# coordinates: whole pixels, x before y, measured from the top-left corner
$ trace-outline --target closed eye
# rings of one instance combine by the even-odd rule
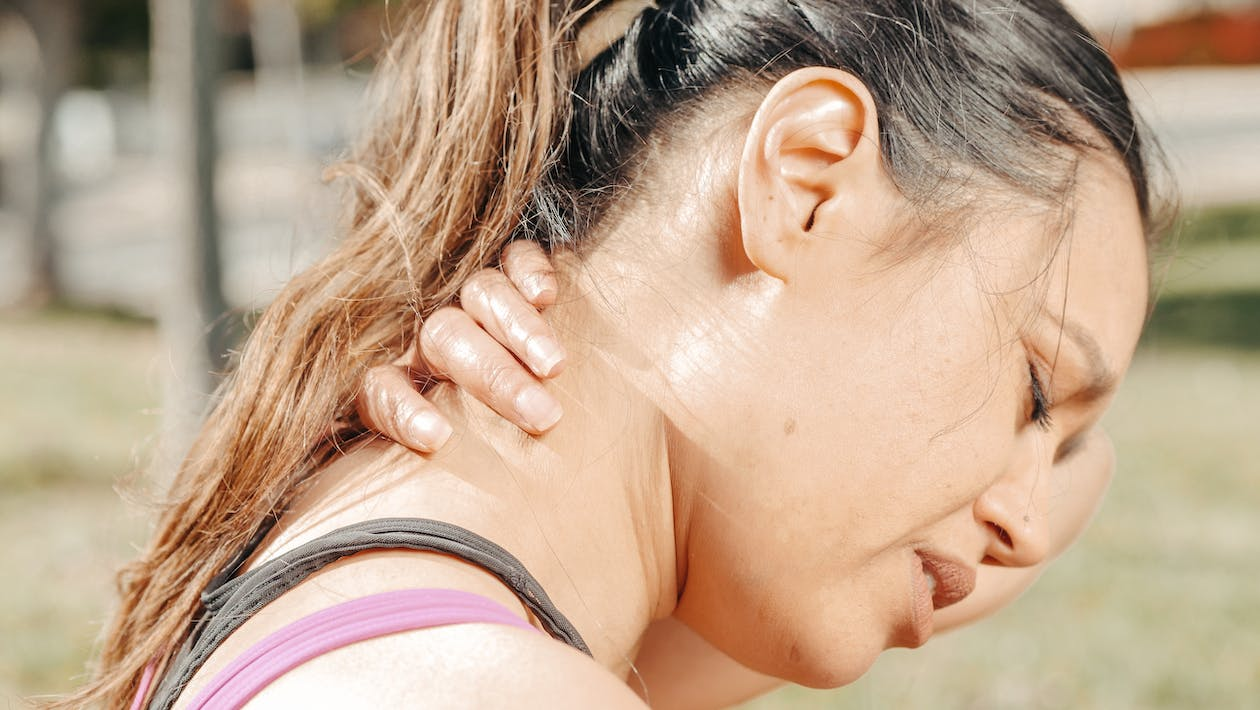
[[[1035,365],[1030,360],[1029,365],[1030,386],[1032,397],[1032,405],[1029,420],[1045,430],[1049,429],[1053,423],[1050,414],[1052,403],[1048,393],[1044,387]]]

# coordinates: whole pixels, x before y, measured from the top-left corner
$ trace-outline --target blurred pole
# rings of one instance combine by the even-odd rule
[[[39,114],[34,148],[29,156],[30,164],[22,171],[28,177],[23,204],[28,228],[29,271],[26,301],[35,306],[55,300],[62,295],[58,280],[57,259],[57,246],[51,225],[51,217],[60,189],[54,162],[53,121],[58,103],[71,82],[77,65],[80,7],[78,0],[17,0],[14,6],[30,25],[37,39],[41,63],[38,85]]]
[[[173,471],[195,436],[225,362],[229,343],[224,296],[215,185],[217,146],[215,128],[218,69],[216,20],[218,8],[217,0],[150,0],[152,27],[152,54],[151,59],[153,104],[157,120],[160,168],[176,187],[169,289],[160,314],[161,333],[171,361],[164,390],[164,444],[158,460],[159,470]]]
[[[304,159],[308,149],[303,97],[303,64],[301,26],[296,0],[254,0],[251,4],[251,41],[255,62],[255,84],[256,94],[265,114],[282,117],[289,149],[298,159]]]
[[[38,41],[28,19],[4,1],[0,0],[0,108],[4,113],[0,119],[0,219],[12,224],[12,237],[21,242],[17,250],[22,258],[13,260],[20,263],[0,264],[0,272],[7,281],[0,284],[0,308],[20,303],[28,298],[31,279],[30,217],[34,201],[33,190],[29,180],[32,164],[37,160],[35,150],[39,112],[38,89],[41,60]],[[8,238],[8,234],[0,234],[0,239]]]

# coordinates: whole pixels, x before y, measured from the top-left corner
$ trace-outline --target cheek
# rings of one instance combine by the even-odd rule
[[[720,386],[707,387],[702,405],[710,434],[706,454],[715,476],[706,490],[728,508],[783,529],[783,518],[818,532],[843,531],[845,540],[862,537],[871,545],[924,519],[956,510],[1002,467],[1010,445],[1018,407],[1020,344],[1000,331],[996,301],[975,288],[970,268],[941,272],[931,279],[912,276],[902,285],[873,292],[855,292],[820,303],[784,302],[761,322],[773,325],[732,345],[739,358],[724,358]]]
[[[1051,555],[1057,556],[1067,549],[1084,531],[1098,510],[1112,479],[1115,465],[1115,453],[1109,437],[1097,428],[1088,438],[1077,453],[1057,466],[1055,470],[1055,488],[1052,492],[1048,510],[1053,537]]]
[[[697,460],[705,470],[703,514],[720,539],[731,541],[748,562],[741,573],[769,587],[777,574],[794,574],[814,587],[853,577],[885,551],[974,500],[1008,457],[1014,407],[1009,398],[1011,353],[1002,350],[992,313],[981,299],[956,286],[925,290],[895,302],[848,308],[847,318],[833,313],[826,328],[812,322],[781,330],[769,342],[780,343],[778,366],[750,357],[730,371],[723,405],[710,407],[711,430],[718,438]],[[791,324],[786,314],[775,322]]]
[[[913,293],[866,313],[850,313],[842,342],[829,344],[831,351],[808,376],[793,379],[790,398],[805,403],[797,426],[796,457],[807,460],[813,451],[830,451],[842,462],[848,478],[861,488],[887,489],[939,480],[947,486],[955,476],[961,484],[974,469],[1009,438],[1017,404],[1011,396],[1018,344],[1002,336],[991,300],[976,291],[964,278],[942,276]]]
[[[686,467],[696,475],[688,607],[697,625],[738,647],[746,627],[729,620],[746,614],[753,626],[773,618],[783,638],[757,637],[747,653],[800,654],[800,668],[862,669],[886,646],[890,618],[904,612],[904,604],[887,591],[906,581],[906,546],[934,524],[967,505],[1006,467],[1017,406],[1014,399],[1017,347],[999,333],[993,303],[974,288],[969,273],[916,281],[902,289],[854,294],[822,304],[787,303],[764,319],[765,330],[735,343],[717,367],[723,375],[690,394],[703,434],[687,441]]]

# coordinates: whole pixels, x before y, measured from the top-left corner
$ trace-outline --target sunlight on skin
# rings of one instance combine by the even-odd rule
[[[639,264],[624,261],[645,224],[669,234],[669,212],[620,225],[581,269],[586,284],[566,288],[597,293],[609,311],[594,329],[604,359],[641,379],[634,389],[660,404],[687,434],[688,448],[699,440],[724,441],[733,433],[780,456],[757,465],[762,453],[739,444],[710,444],[700,462],[679,463],[687,448],[675,449],[674,463],[692,471],[715,466],[721,477],[698,487],[685,523],[695,526],[697,514],[723,531],[702,537],[743,536],[743,550],[758,548],[746,535],[752,519],[769,514],[775,520],[802,519],[820,521],[857,515],[870,500],[915,501],[931,490],[938,499],[914,504],[906,515],[940,522],[895,533],[903,545],[974,549],[957,557],[1001,563],[980,565],[979,592],[935,616],[945,629],[987,615],[1019,594],[1084,528],[1109,480],[1112,457],[1104,436],[1090,432],[1111,394],[1090,385],[1089,348],[1063,347],[1053,320],[1037,315],[1044,304],[1061,304],[1060,313],[1100,333],[1109,368],[1123,370],[1136,340],[1145,292],[1145,263],[1136,211],[1124,172],[1105,160],[1083,162],[1081,181],[1101,188],[1080,194],[1067,234],[1045,220],[1056,210],[1011,206],[980,219],[964,247],[869,278],[880,227],[899,207],[887,181],[862,182],[853,169],[830,171],[848,182],[845,202],[825,203],[814,212],[810,237],[789,240],[781,262],[774,249],[756,252],[753,268],[778,275],[771,279],[747,278],[708,297],[712,282],[676,267],[697,262],[695,238],[664,241],[655,258]],[[996,435],[1027,416],[1029,361],[1034,361],[1056,405],[1053,428],[1021,427],[1008,463],[976,464],[1002,448],[965,439],[986,425]],[[822,460],[847,460],[850,493],[785,498],[776,469],[801,475]],[[706,174],[678,193],[717,206],[732,188]],[[831,662],[856,646],[853,628],[888,629],[884,620],[843,623],[843,641],[816,652]],[[592,319],[568,304],[548,314],[561,332],[591,331]],[[845,525],[834,533],[844,546],[814,555],[814,560],[877,553],[880,547],[860,548]],[[965,485],[940,478],[948,471],[1009,467],[1012,473]],[[912,487],[871,495],[892,468],[921,469],[909,478]],[[883,630],[857,669],[858,674],[884,645],[917,645],[921,640]],[[770,481],[759,496],[726,497],[731,479]],[[783,360],[822,350],[831,356],[795,373]],[[801,661],[798,631],[789,650],[750,665]],[[800,537],[778,522],[764,527],[778,547]],[[842,148],[849,166],[877,147],[869,140]],[[1013,541],[981,543],[995,515]],[[691,622],[704,629],[720,605],[712,595]],[[1114,288],[1133,297],[1110,309],[1091,306]],[[1050,471],[1065,443],[1077,437],[1088,442]],[[743,215],[743,224],[792,224],[764,213]],[[798,176],[809,164],[791,165],[791,146],[786,147],[783,175]],[[871,343],[859,356],[821,343]],[[886,571],[873,580],[868,593],[887,598]],[[594,353],[590,342],[568,344],[578,362]],[[847,428],[860,441],[826,453]],[[636,325],[634,341],[615,341],[622,323]],[[843,611],[827,596],[803,608]],[[739,259],[721,257],[722,273],[739,272]],[[750,394],[767,381],[756,373],[774,372],[773,390]],[[837,501],[828,512],[807,513],[819,499]],[[914,588],[920,566],[911,554],[907,573]],[[762,402],[759,411],[724,403],[733,400]],[[707,587],[687,568],[689,591]],[[910,364],[889,372],[889,352]],[[574,397],[578,391],[560,379],[555,389]],[[684,209],[672,213],[684,224],[696,219]],[[834,115],[861,118],[864,112],[844,108]],[[748,588],[766,594],[769,582],[753,581]],[[1047,270],[1043,249],[1058,244]],[[693,165],[721,167],[710,155]],[[980,522],[981,539],[963,531]],[[1110,244],[1098,236],[1131,234]],[[775,576],[745,568],[754,580]],[[841,238],[847,231],[864,235],[857,242]],[[722,410],[737,418],[711,420]],[[927,445],[912,445],[921,430]],[[801,414],[801,402],[819,402]],[[717,633],[718,647],[733,647]],[[644,364],[665,363],[659,372]],[[959,466],[941,464],[958,456]]]

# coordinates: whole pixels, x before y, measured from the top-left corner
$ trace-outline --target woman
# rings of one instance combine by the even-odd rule
[[[459,308],[444,308],[422,324],[419,339],[424,348],[413,348],[398,363],[378,366],[368,372],[357,402],[359,415],[368,426],[422,454],[439,451],[455,432],[440,410],[416,391],[414,385],[448,378],[527,433],[551,428],[531,421],[531,414],[516,403],[546,397],[550,410],[563,410],[559,402],[539,387],[537,378],[552,378],[564,369],[563,351],[539,346],[539,341],[558,337],[537,313],[554,303],[557,287],[551,265],[537,243],[517,241],[506,248],[500,269],[483,269],[461,288]],[[724,708],[761,695],[783,684],[781,680],[749,670],[723,654],[673,617],[652,622],[635,659],[632,685],[657,708]],[[1111,464],[1078,470],[1053,503],[1047,523],[1053,538],[1049,555],[1034,567],[980,566],[973,592],[959,602],[934,610],[934,631],[938,632],[971,623],[999,609],[1023,591],[1082,532],[1095,510],[1110,479]]]
[[[381,113],[347,172],[358,188],[345,240],[329,258],[296,278],[262,317],[184,469],[150,548],[123,578],[123,605],[107,637],[98,680],[73,700],[183,707],[298,704],[642,706],[626,682],[652,622],[674,618],[740,667],[811,686],[839,686],[859,676],[885,647],[921,645],[933,633],[933,612],[978,593],[994,600],[1027,581],[1067,535],[1050,530],[1062,498],[1090,501],[1111,467],[1108,443],[1095,426],[1129,363],[1147,307],[1146,237],[1152,218],[1140,140],[1114,66],[1056,2],[660,2],[613,32],[607,11],[552,2],[452,2],[426,2],[403,20],[379,71]],[[414,344],[417,319],[454,319],[440,308],[514,237],[549,246],[560,286],[548,319],[564,343],[529,342],[540,375],[569,353],[551,388],[569,415],[544,436],[528,437],[462,393],[439,386],[432,395],[461,432],[434,457],[379,443],[350,444],[366,430],[351,413],[364,371],[398,359]],[[517,404],[537,433],[552,427],[560,412],[530,387]],[[294,633],[333,633],[296,662]],[[344,619],[390,623],[419,609],[410,626],[367,632]],[[490,390],[508,391],[510,368]]]

